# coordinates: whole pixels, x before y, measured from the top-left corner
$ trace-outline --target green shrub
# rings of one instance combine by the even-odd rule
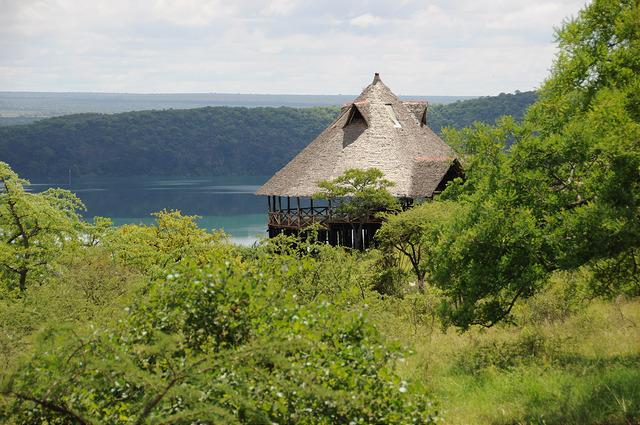
[[[436,324],[439,324],[438,318],[440,305],[442,301],[442,294],[434,288],[430,288],[427,293],[415,292],[406,295],[402,301],[402,310],[406,319],[414,328],[414,333],[417,333],[418,328],[422,326],[426,327],[431,334],[435,328]]]
[[[300,303],[297,294],[286,289],[277,279],[289,276],[276,265],[281,274],[271,274],[233,256],[217,256],[206,267],[185,261],[173,267],[166,279],[155,282],[149,289],[149,294],[131,305],[128,315],[116,325],[81,330],[56,327],[41,333],[34,356],[16,368],[3,385],[2,393],[9,401],[0,417],[20,424],[45,423],[173,423],[322,424],[345,423],[370,424],[432,423],[437,417],[435,409],[420,388],[401,380],[394,370],[395,363],[405,355],[400,348],[386,343],[376,329],[361,314],[348,312],[326,301],[325,296],[318,296],[314,303]]]
[[[500,341],[492,340],[486,341],[476,340],[470,347],[460,353],[457,359],[457,367],[465,373],[474,374],[493,367],[498,369],[505,370],[532,363],[553,361],[559,357],[560,353],[561,342],[555,339],[546,337],[534,329],[526,328],[514,340]]]
[[[320,243],[315,243],[313,236],[301,242],[297,237],[280,235],[276,238],[265,240],[257,247],[247,261],[256,272],[270,275],[274,281],[274,284],[294,293],[303,304],[313,302],[322,297],[327,297],[331,302],[347,306],[359,304],[371,297],[377,297],[372,291],[375,274],[374,263],[376,258],[372,253],[347,250],[341,247],[334,247]]]
[[[591,277],[589,270],[583,268],[572,272],[557,272],[553,274],[545,285],[545,289],[524,301],[516,307],[514,317],[515,321],[523,325],[531,324],[535,325],[561,323],[573,315],[585,309],[588,301],[586,288]]]

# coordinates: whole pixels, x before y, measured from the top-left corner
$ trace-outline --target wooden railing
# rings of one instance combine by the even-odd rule
[[[316,223],[321,225],[334,224],[348,224],[352,221],[348,215],[336,212],[335,209],[325,206],[320,207],[311,207],[284,209],[269,212],[269,218],[268,222],[269,226],[276,227],[303,228]],[[375,216],[371,216],[365,221],[368,223],[380,223],[382,220]]]

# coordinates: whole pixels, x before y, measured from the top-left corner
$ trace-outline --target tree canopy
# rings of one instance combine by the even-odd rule
[[[437,245],[438,238],[446,225],[457,213],[458,206],[454,203],[442,203],[426,202],[400,214],[385,214],[385,221],[383,226],[376,234],[376,238],[381,244],[383,248],[394,248],[409,259],[412,269],[417,279],[417,286],[420,293],[425,291],[425,281],[430,263],[429,259]]]
[[[640,74],[640,13],[637,1],[596,0],[558,30],[557,35],[560,50],[550,76],[539,92],[539,99],[529,110],[521,124],[507,118],[495,125],[477,124],[468,129],[446,132],[448,142],[458,150],[465,168],[466,180],[451,183],[442,196],[467,206],[439,240],[433,259],[432,282],[450,295],[449,316],[453,323],[463,327],[475,324],[490,326],[507,317],[517,299],[530,296],[542,287],[550,272],[588,266],[599,270],[604,285],[622,287],[635,294],[640,293],[637,266],[640,244]]]
[[[59,254],[67,245],[76,243],[77,233],[80,227],[80,219],[77,211],[84,207],[80,200],[70,192],[62,189],[49,189],[41,193],[28,193],[23,186],[29,182],[22,179],[4,162],[0,162],[0,277],[9,284],[7,289],[18,288],[22,293],[27,289],[29,274],[48,275]]]
[[[364,250],[362,234],[363,225],[378,213],[398,210],[400,206],[397,200],[387,190],[395,184],[384,178],[384,173],[376,168],[365,169],[347,169],[343,174],[331,180],[325,180],[318,182],[319,192],[314,195],[315,198],[326,199],[334,202],[336,213],[346,215],[350,222],[354,223],[355,237],[355,247]]]

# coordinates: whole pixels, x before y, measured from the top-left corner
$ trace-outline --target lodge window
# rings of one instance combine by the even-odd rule
[[[366,121],[361,113],[356,106],[352,106],[349,116],[345,125],[345,127],[353,123],[357,123],[361,122],[366,124]]]

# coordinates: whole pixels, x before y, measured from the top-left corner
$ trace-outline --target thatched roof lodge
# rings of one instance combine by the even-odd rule
[[[402,101],[384,84],[376,72],[372,83],[351,103],[344,105],[337,119],[313,141],[260,188],[255,194],[269,196],[269,232],[271,236],[286,231],[296,230],[318,221],[328,230],[349,224],[332,216],[330,206],[315,207],[312,200],[308,200],[308,206],[301,206],[300,198],[309,198],[318,191],[317,182],[335,178],[351,168],[377,168],[383,171],[386,178],[396,183],[389,191],[397,197],[405,199],[430,198],[443,189],[447,182],[461,173],[460,166],[453,151],[427,125],[427,102]],[[339,234],[334,239],[329,231],[327,237],[329,242],[349,245],[350,236]],[[372,223],[374,227],[366,239],[370,240],[379,223]],[[282,197],[286,197],[286,204],[283,209]],[[293,197],[296,202],[294,207],[291,201]]]

